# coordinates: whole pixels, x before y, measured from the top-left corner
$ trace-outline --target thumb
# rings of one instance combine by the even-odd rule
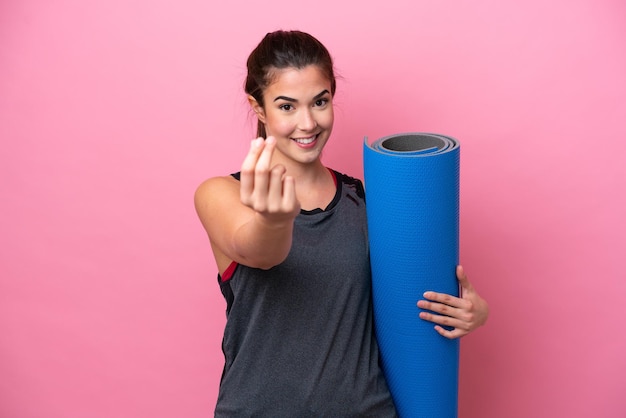
[[[462,266],[458,265],[456,269],[456,273],[459,284],[462,290],[462,295],[466,293],[466,292],[470,292],[474,290],[473,287],[469,281]]]

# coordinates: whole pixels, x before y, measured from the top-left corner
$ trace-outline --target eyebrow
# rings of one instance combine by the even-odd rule
[[[284,100],[290,102],[296,103],[299,101],[296,99],[285,96],[279,96],[274,99],[274,103],[275,102],[279,100]],[[329,91],[325,89],[314,97],[313,100],[314,101],[329,93]]]

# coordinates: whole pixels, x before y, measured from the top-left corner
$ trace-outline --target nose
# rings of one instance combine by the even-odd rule
[[[303,131],[310,131],[314,130],[317,126],[317,122],[315,118],[310,109],[307,108],[302,110],[301,118],[300,116],[298,125],[299,129]]]

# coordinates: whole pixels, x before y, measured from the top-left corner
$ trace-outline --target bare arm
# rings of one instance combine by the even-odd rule
[[[271,167],[271,158],[275,145],[275,140],[270,137],[266,140],[259,138],[252,142],[250,150],[241,167],[241,177],[239,182],[229,177],[218,177],[210,179],[201,184],[195,193],[195,206],[199,217],[209,236],[218,266],[221,272],[231,260],[251,267],[268,269],[282,262],[287,256],[291,247],[294,220],[301,209],[296,197],[294,179],[285,175],[285,168],[279,165]]]

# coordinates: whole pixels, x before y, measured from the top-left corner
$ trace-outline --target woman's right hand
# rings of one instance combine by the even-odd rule
[[[273,224],[285,222],[292,222],[300,211],[300,204],[296,197],[295,186],[295,178],[286,175],[286,168],[282,165],[271,166],[272,156],[275,150],[276,142],[275,137],[269,136],[266,140],[260,137],[253,140],[250,149],[241,166],[240,181],[240,198],[242,203],[256,211],[265,221]]]

